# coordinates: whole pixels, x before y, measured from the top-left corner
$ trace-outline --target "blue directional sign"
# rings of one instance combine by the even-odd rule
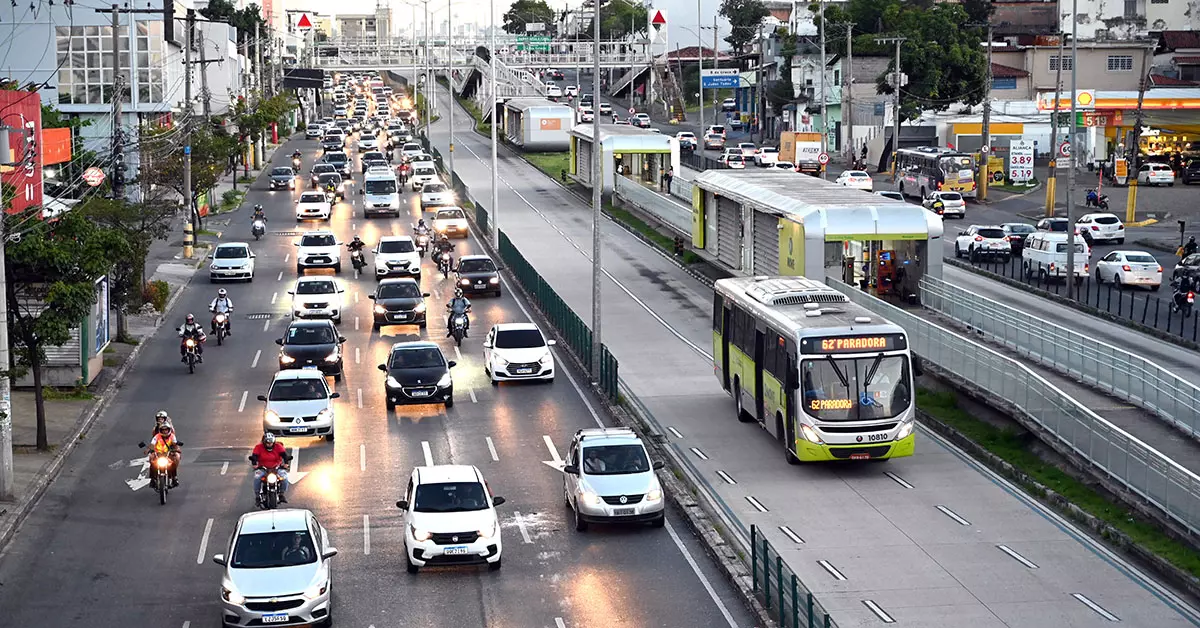
[[[701,84],[703,88],[708,89],[737,88],[741,87],[739,71],[735,68],[714,68],[710,69],[703,69],[701,77]]]

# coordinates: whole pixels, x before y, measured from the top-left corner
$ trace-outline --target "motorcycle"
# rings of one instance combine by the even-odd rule
[[[260,239],[265,233],[265,221],[261,219],[255,219],[252,224],[252,234],[256,241]]]
[[[1098,194],[1096,189],[1088,189],[1085,201],[1085,207],[1095,207],[1099,209],[1107,211],[1109,208],[1108,195],[1102,194]]]
[[[223,338],[229,335],[228,318],[228,313],[219,312],[214,314],[213,321],[213,325],[215,329],[215,333],[217,340],[218,346],[223,345]]]
[[[161,453],[155,452],[154,457],[151,463],[151,484],[156,490],[160,500],[160,505],[165,505],[170,487],[169,471],[172,464],[169,453]],[[138,447],[144,450],[147,446],[145,442],[139,442]]]
[[[1182,314],[1185,319],[1191,316],[1195,303],[1195,291],[1182,292],[1181,291],[1174,294],[1170,308],[1172,312],[1177,312]]]
[[[293,166],[294,168],[299,169],[301,166],[301,159],[298,157],[294,157],[292,160]]]
[[[366,266],[365,256],[362,250],[354,250],[351,254],[351,261],[354,269],[360,271]]]
[[[256,467],[267,472],[262,480],[259,493],[259,504],[261,509],[268,510],[277,508],[279,503],[279,495],[280,479],[275,469],[268,469],[262,466]]]
[[[196,339],[192,337],[185,338],[185,357],[189,370],[189,374],[194,373],[194,369],[198,359],[198,355],[197,351],[198,343]]]
[[[451,334],[455,341],[457,346],[461,346],[462,340],[466,332],[466,316],[463,314],[456,314],[452,317],[451,326]]]
[[[448,252],[443,252],[438,259],[438,268],[443,274],[443,278],[448,278],[449,273],[451,270],[452,263],[451,254]]]
[[[429,238],[426,234],[421,234],[417,236],[417,246],[419,257],[423,259],[428,250],[429,246]]]

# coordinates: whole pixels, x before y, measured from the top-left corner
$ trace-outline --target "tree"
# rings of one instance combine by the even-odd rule
[[[37,423],[37,446],[39,450],[49,450],[42,386],[42,369],[45,363],[45,347],[63,345],[71,339],[71,329],[79,326],[96,302],[95,280],[110,271],[116,261],[129,254],[129,247],[121,234],[94,223],[81,213],[67,212],[52,223],[39,223],[7,248],[7,289],[10,342],[16,365],[30,370],[33,378]],[[85,329],[79,333],[91,333]]]
[[[506,33],[524,35],[526,31],[526,24],[539,22],[547,25],[548,29],[554,23],[555,15],[554,10],[543,0],[515,0],[502,18],[504,22],[502,28]]]
[[[878,44],[874,38],[879,35],[907,37],[901,48],[901,71],[908,76],[908,82],[901,91],[901,118],[913,119],[923,110],[944,110],[957,103],[972,105],[980,103],[988,95],[986,55],[981,45],[982,29],[976,26],[962,5],[949,3],[913,3],[902,0],[851,0],[844,4],[827,4],[825,10],[827,24],[851,22],[859,34],[853,41],[855,55],[893,57],[894,43]],[[893,66],[875,79],[878,94],[892,94]],[[845,54],[845,41],[834,38],[829,47],[838,54]]]
[[[601,8],[601,39],[605,41],[617,41],[647,33],[648,25],[648,7],[640,3],[631,2],[627,0],[611,0]]]
[[[121,341],[128,340],[127,317],[129,310],[141,305],[145,279],[145,261],[154,240],[167,238],[177,206],[160,198],[149,198],[140,203],[134,203],[95,196],[90,198],[74,210],[101,225],[122,235],[131,253],[118,259],[110,275],[110,295],[117,314],[117,338]]]
[[[266,21],[261,17],[262,12],[259,6],[253,3],[240,10],[229,0],[210,0],[205,8],[199,9],[198,13],[205,18],[227,22],[236,28],[238,35],[238,43],[243,44],[253,41],[256,23],[262,38],[266,36]]]
[[[761,0],[722,0],[718,13],[730,22],[731,32],[725,39],[735,50],[739,55],[744,54],[747,45],[757,37],[759,28],[763,21],[770,13]]]
[[[187,193],[183,186],[183,152],[181,148],[181,137],[179,128],[166,127],[143,132],[141,140],[143,165],[140,170],[138,181],[163,187],[176,192],[179,199],[187,199]],[[190,207],[195,208],[199,195],[214,187],[222,174],[228,169],[230,158],[238,153],[240,146],[236,138],[215,132],[208,128],[197,128],[191,132],[191,175],[192,191]],[[193,215],[194,228],[199,229],[197,217]]]
[[[780,116],[787,105],[807,102],[806,98],[796,96],[794,86],[791,80],[792,72],[792,61],[798,50],[799,39],[796,35],[780,28],[776,35],[779,41],[779,55],[783,60],[779,73],[780,78],[774,81],[768,86],[765,95],[772,108],[775,115]]]

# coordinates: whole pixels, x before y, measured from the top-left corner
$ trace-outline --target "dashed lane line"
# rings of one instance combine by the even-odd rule
[[[203,564],[205,556],[207,551],[207,547],[214,522],[214,518],[209,518],[206,523],[202,536],[197,557],[197,564]]]

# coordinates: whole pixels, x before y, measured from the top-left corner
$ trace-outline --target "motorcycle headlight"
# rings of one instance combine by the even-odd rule
[[[169,465],[169,459],[165,456],[161,456],[157,459],[156,463],[159,468],[167,468]]]
[[[293,364],[296,360],[295,358],[285,354],[281,353],[279,359],[281,364]]]
[[[497,277],[493,277],[488,280],[491,285],[495,285],[499,284],[499,278]]]
[[[240,594],[231,588],[230,586],[222,585],[221,593],[224,600],[235,605],[242,605],[245,601],[245,597]]]
[[[219,323],[224,323],[226,319],[225,315],[223,314],[217,314],[215,318],[216,322]]]
[[[266,475],[266,480],[268,484],[276,484],[278,481],[278,476],[275,472],[271,472]]]
[[[400,388],[402,387],[400,383],[394,377],[389,375],[386,380],[386,386],[393,388]]]
[[[317,416],[317,421],[327,421],[333,419],[333,412],[331,408],[327,408],[320,411]]]
[[[815,444],[822,444],[822,440],[815,430],[811,426],[805,425],[801,425],[801,435],[807,440]]]
[[[328,583],[319,583],[311,586],[302,593],[304,597],[309,600],[314,600],[325,594],[328,589]]]
[[[377,303],[374,307],[374,312],[378,314],[383,314],[387,312],[387,310],[385,306],[378,304]]]
[[[190,348],[195,347],[196,343],[194,339],[188,338],[186,341],[186,346]]]
[[[581,496],[585,504],[592,506],[599,506],[602,502],[601,498],[595,493],[591,491],[584,491]]]
[[[443,388],[450,386],[452,382],[451,373],[447,372],[440,378],[437,384],[438,387]]]
[[[423,302],[417,304],[414,308],[414,312],[420,313],[426,311],[426,304]]]
[[[410,531],[414,539],[419,542],[428,541],[431,537],[431,532],[417,528],[415,525],[410,524]]]
[[[330,363],[336,362],[339,358],[340,354],[339,350],[334,349],[331,353],[324,358],[324,361]]]
[[[647,501],[654,502],[662,500],[663,494],[661,488],[657,487],[648,492],[646,496]]]
[[[896,440],[901,440],[907,437],[913,433],[915,425],[914,421],[910,420],[903,423],[896,436]]]
[[[275,411],[267,410],[264,416],[265,420],[270,423],[278,423],[280,419],[279,415]]]

